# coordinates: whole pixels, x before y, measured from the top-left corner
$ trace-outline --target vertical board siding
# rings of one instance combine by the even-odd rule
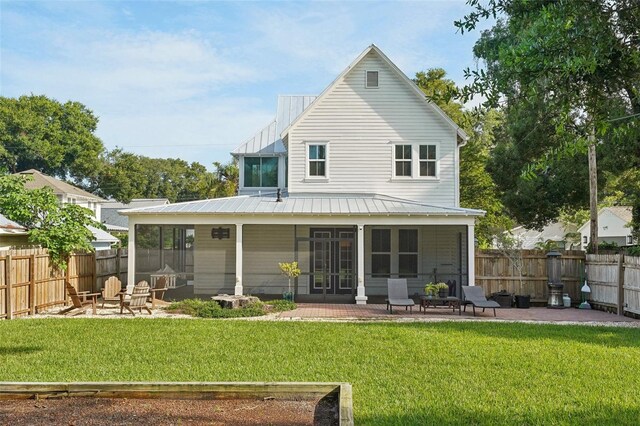
[[[624,262],[624,293],[625,311],[638,315],[640,315],[640,257],[625,257]]]
[[[620,255],[614,254],[601,254],[599,255],[587,254],[587,273],[588,283],[591,289],[591,301],[608,306],[608,305],[617,306],[618,300],[618,291],[619,269],[618,264]]]
[[[486,295],[504,290],[514,294],[529,295],[536,301],[543,301],[548,299],[548,281],[546,261],[546,252],[538,250],[522,250],[523,264],[522,280],[520,280],[518,272],[508,257],[497,250],[477,250],[475,257],[475,281],[476,285],[483,287]],[[568,293],[572,300],[578,300],[580,296],[580,274],[584,264],[585,256],[583,251],[563,251],[561,261],[561,278],[564,285],[563,293]]]
[[[116,250],[94,253],[74,253],[69,260],[67,270],[63,271],[53,268],[48,253],[46,249],[21,249],[17,250],[0,251],[0,318],[6,318],[34,314],[48,308],[59,306],[68,303],[64,284],[67,280],[79,291],[93,291],[97,290],[96,270],[101,270],[101,277],[116,275],[117,271],[115,262],[108,263],[109,255],[117,253],[121,256],[121,274],[126,272],[127,257],[127,249]],[[6,309],[10,300],[10,312]]]
[[[364,192],[384,194],[438,205],[457,206],[455,183],[456,175],[455,152],[457,148],[456,131],[423,101],[372,51],[341,80],[336,87],[310,109],[288,136],[289,176],[289,189],[290,193],[303,192]],[[393,142],[418,143],[438,144],[439,180],[399,180],[392,177]],[[321,141],[328,142],[328,182],[312,182],[306,179],[306,142]],[[379,70],[379,89],[364,89],[364,70]]]
[[[294,262],[294,225],[286,225],[266,227],[259,225],[244,225],[243,230],[243,284],[245,293],[258,294],[280,294],[288,288],[287,278],[281,274],[278,264],[282,262]],[[292,279],[292,288],[294,283]]]

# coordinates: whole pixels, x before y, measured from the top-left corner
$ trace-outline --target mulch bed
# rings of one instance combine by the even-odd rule
[[[143,424],[164,425],[306,425],[323,426],[338,425],[338,405],[336,399],[305,399],[297,400],[269,399],[228,399],[206,400],[152,399],[107,398],[95,397],[72,397],[55,399],[4,400],[0,402],[0,425],[10,425],[14,426],[55,424],[72,426],[95,425],[139,425]]]

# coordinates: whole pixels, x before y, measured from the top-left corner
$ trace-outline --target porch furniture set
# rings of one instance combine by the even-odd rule
[[[463,310],[466,312],[467,305],[471,305],[473,309],[473,315],[476,316],[476,308],[482,308],[482,313],[487,309],[493,309],[494,316],[496,316],[496,309],[501,307],[496,301],[488,300],[484,294],[484,290],[480,287],[474,286],[462,286],[463,299],[454,296],[440,297],[424,295],[420,297],[420,301],[419,310],[426,314],[427,308],[431,307],[436,308],[443,306],[450,309],[455,313],[457,309],[460,316]],[[388,297],[386,300],[386,309],[393,314],[393,306],[405,307],[411,311],[416,302],[408,296],[407,279],[388,279]]]
[[[106,280],[103,288],[100,293],[91,293],[87,291],[78,292],[70,283],[66,282],[65,286],[68,297],[71,299],[71,305],[58,313],[64,315],[77,315],[85,313],[90,306],[93,314],[97,314],[98,297],[102,298],[102,308],[104,308],[105,302],[116,302],[120,309],[120,314],[124,313],[125,308],[130,313],[135,316],[134,310],[138,310],[141,314],[143,308],[150,314],[152,314],[151,309],[155,309],[156,302],[163,300],[167,287],[167,281],[165,277],[160,277],[156,279],[154,288],[150,288],[149,284],[145,281],[141,281],[135,285],[129,285],[123,290],[121,282],[117,277],[111,277]],[[147,305],[150,301],[151,310]]]

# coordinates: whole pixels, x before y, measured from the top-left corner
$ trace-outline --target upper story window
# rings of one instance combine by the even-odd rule
[[[322,143],[320,144],[309,144],[307,149],[308,151],[308,177],[327,177],[327,143]]]
[[[379,86],[379,78],[378,80],[379,75],[378,71],[366,71],[365,74],[365,87],[368,88],[378,88]]]
[[[404,177],[402,176],[412,177],[412,145],[395,145],[395,176]]]
[[[278,157],[244,157],[244,187],[267,187],[274,188],[278,186]]]
[[[431,179],[438,178],[438,144],[424,144],[414,143],[412,144],[394,144],[393,147],[394,164],[393,177],[400,178],[416,178]]]
[[[436,154],[436,145],[420,145],[419,148],[420,174],[420,176],[436,177],[436,167],[437,163]]]

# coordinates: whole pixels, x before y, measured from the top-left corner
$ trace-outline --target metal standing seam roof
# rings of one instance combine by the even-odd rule
[[[316,98],[316,96],[306,95],[279,95],[276,118],[266,126],[231,152],[232,155],[245,155],[250,154],[271,155],[286,154],[286,149],[280,137],[281,132],[291,124]]]
[[[480,216],[485,214],[481,210],[436,206],[397,198],[374,194],[309,194],[305,195],[297,194],[296,196],[284,197],[281,202],[276,202],[276,195],[264,196],[241,196],[186,202],[153,207],[124,210],[119,212],[124,215],[167,214],[237,214],[270,215],[381,215],[424,216],[428,215],[445,216],[453,215],[464,216]]]

